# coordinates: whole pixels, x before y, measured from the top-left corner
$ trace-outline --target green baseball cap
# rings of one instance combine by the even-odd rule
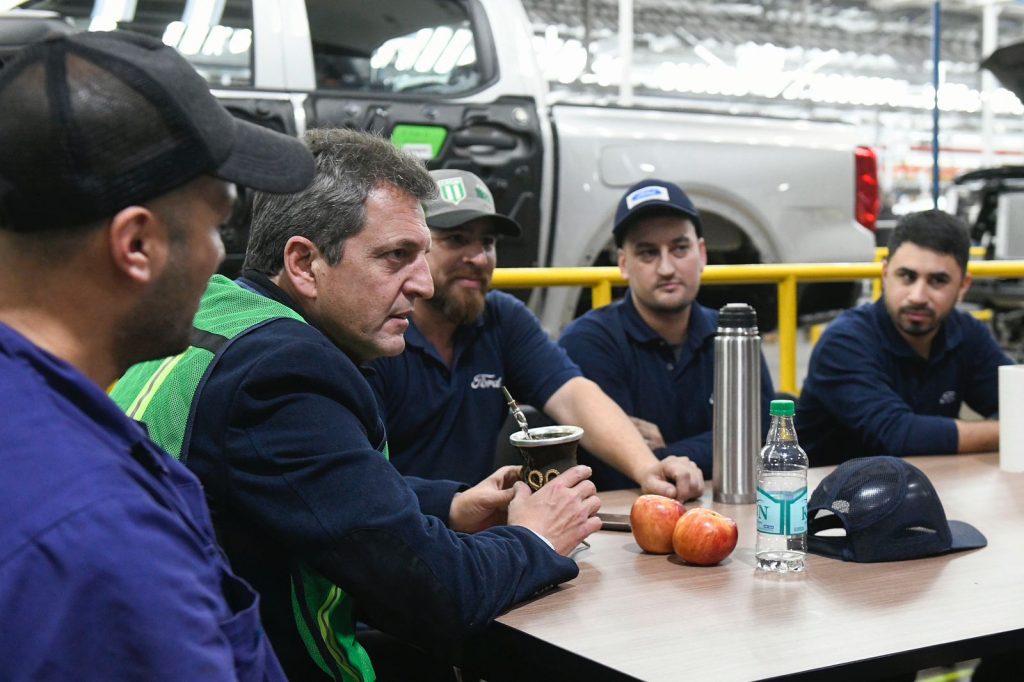
[[[516,221],[506,216],[496,213],[493,197],[486,185],[479,177],[467,171],[443,169],[429,172],[438,186],[439,198],[425,202],[424,207],[428,227],[441,230],[457,228],[473,220],[482,218],[488,219],[493,226],[495,233],[515,237],[521,236],[522,228]]]

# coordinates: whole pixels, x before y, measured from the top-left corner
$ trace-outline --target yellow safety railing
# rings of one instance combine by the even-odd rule
[[[867,263],[795,264],[727,265],[710,265],[704,269],[701,279],[702,285],[748,284],[776,284],[778,289],[778,331],[779,335],[780,373],[778,390],[794,394],[798,393],[796,358],[797,340],[797,282],[831,282],[879,279],[881,274],[881,262]],[[592,288],[592,307],[601,307],[610,303],[612,286],[624,286],[625,282],[616,266],[602,267],[532,268],[497,268],[494,275],[493,286],[501,288],[525,288],[559,286],[578,286]],[[975,278],[1024,278],[1024,260],[1010,261],[970,261],[967,268]]]

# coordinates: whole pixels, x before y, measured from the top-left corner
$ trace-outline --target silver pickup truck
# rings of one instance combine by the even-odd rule
[[[526,227],[523,238],[501,243],[500,266],[583,266],[610,262],[610,231],[615,204],[624,189],[646,175],[672,180],[686,189],[702,213],[711,263],[831,262],[872,259],[878,193],[873,153],[858,146],[853,128],[844,124],[710,113],[680,108],[680,103],[625,107],[587,102],[553,101],[534,55],[535,28],[519,0],[93,0],[25,0],[4,18],[34,17],[75,30],[108,30],[119,27],[158,36],[181,51],[207,79],[216,95],[238,116],[295,135],[312,126],[343,126],[379,131],[400,146],[422,157],[431,168],[454,167],[471,170],[487,180],[499,208]],[[578,290],[553,289],[535,294],[532,302],[548,329],[556,332],[582,305]],[[712,306],[728,300],[749,300],[757,306],[764,328],[775,324],[773,287],[705,287],[701,297]],[[800,313],[847,306],[853,302],[854,286],[840,282],[803,290]],[[230,267],[237,266],[247,235],[242,227],[227,235]]]

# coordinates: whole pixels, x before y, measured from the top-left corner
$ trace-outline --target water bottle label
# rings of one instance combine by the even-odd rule
[[[759,487],[757,491],[757,517],[756,524],[758,532],[777,535],[794,535],[807,533],[807,489],[803,488],[797,491],[777,491],[769,493]]]

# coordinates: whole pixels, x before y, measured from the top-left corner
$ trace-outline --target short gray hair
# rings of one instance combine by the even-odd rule
[[[365,227],[365,202],[372,191],[383,186],[390,186],[409,194],[421,202],[434,198],[437,192],[436,184],[419,160],[400,151],[388,140],[373,134],[347,129],[313,129],[306,132],[303,139],[315,158],[316,175],[309,187],[295,194],[254,193],[252,223],[243,269],[252,269],[269,276],[277,275],[283,269],[283,252],[288,239],[297,235],[309,239],[332,266],[341,259],[345,241]]]

